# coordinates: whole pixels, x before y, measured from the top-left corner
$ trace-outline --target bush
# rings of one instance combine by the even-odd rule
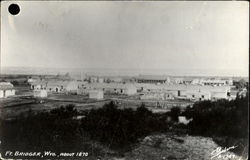
[[[80,126],[77,120],[71,118],[77,113],[73,105],[67,105],[69,106],[58,108],[60,109],[54,109],[49,112],[42,112],[37,114],[30,112],[26,117],[24,116],[17,117],[16,119],[11,121],[1,120],[1,130],[0,135],[3,149],[15,150],[28,151],[49,150],[54,151],[69,151],[73,150],[77,148],[81,145],[81,133]]]
[[[217,102],[206,101],[195,103],[192,108],[188,107],[183,114],[188,118],[194,118],[189,125],[193,134],[199,134],[211,136],[228,136],[236,138],[248,138],[248,132],[247,130],[248,126],[248,96],[246,97],[238,98],[232,101],[223,100],[215,101]]]
[[[20,150],[25,151],[50,150],[56,152],[81,150],[84,145],[83,139],[87,137],[100,142],[106,144],[112,148],[117,149],[127,148],[133,143],[137,142],[138,138],[145,136],[154,132],[164,132],[168,130],[168,126],[165,121],[165,115],[159,114],[154,114],[143,105],[137,108],[137,110],[133,110],[129,108],[125,109],[119,109],[112,101],[111,103],[106,104],[101,108],[97,109],[93,109],[88,112],[79,113],[74,107],[74,105],[69,105],[54,109],[49,112],[45,112],[35,113],[30,110],[26,116],[21,115],[14,120],[9,121],[3,120],[0,121],[0,135],[2,143],[0,146],[6,150]],[[80,120],[73,118],[84,113],[86,117]]]
[[[118,109],[116,105],[112,102],[110,103],[103,106],[105,107],[95,110],[91,110],[85,119],[82,120],[82,126],[85,131],[87,131],[92,138],[100,141],[111,146],[111,147],[124,146],[130,145],[132,143],[136,142],[139,137],[145,136],[153,132],[158,132],[167,130],[167,125],[165,124],[164,117],[154,114],[142,105],[141,107],[138,107],[136,111],[129,109]]]

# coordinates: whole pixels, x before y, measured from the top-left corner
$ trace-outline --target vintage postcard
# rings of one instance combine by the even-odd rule
[[[249,66],[249,2],[245,1],[1,1],[1,44],[0,67],[0,159],[77,159],[100,160],[248,160],[248,140],[249,124],[248,120]]]

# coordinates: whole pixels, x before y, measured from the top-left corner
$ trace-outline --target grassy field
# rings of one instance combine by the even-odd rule
[[[94,108],[100,108],[106,103],[113,101],[121,108],[130,108],[135,109],[143,103],[146,107],[154,112],[164,112],[169,111],[172,107],[177,106],[183,106],[183,108],[191,104],[190,102],[178,100],[161,101],[153,100],[140,100],[137,95],[131,96],[122,95],[114,94],[105,94],[104,99],[102,100],[89,99],[87,95],[78,95],[62,93],[55,94],[49,93],[48,98],[36,98],[32,97],[33,93],[29,86],[17,86],[16,89],[16,97],[11,97],[4,99],[0,99],[0,111],[1,117],[6,118],[14,117],[20,114],[24,114],[28,111],[32,110],[36,112],[40,111],[49,110],[70,104],[74,104],[78,110],[88,110]]]

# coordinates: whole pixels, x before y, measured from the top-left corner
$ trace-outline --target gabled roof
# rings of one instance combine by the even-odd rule
[[[34,81],[29,84],[33,85],[47,85],[47,81],[43,80],[36,80],[38,81]]]
[[[118,89],[124,89],[133,88],[137,88],[132,84],[128,83],[122,84],[124,83],[87,83],[89,84],[85,84],[84,86],[89,87],[99,88],[103,88]]]
[[[31,85],[43,85],[49,88],[51,88],[63,86],[64,88],[69,85],[71,85],[75,83],[78,85],[78,84],[82,84],[83,82],[72,81],[68,81],[58,80],[53,79],[51,80],[42,80],[31,82]]]
[[[202,80],[203,83],[225,83],[226,81],[227,80],[214,79],[208,79],[206,80]]]
[[[137,83],[135,83],[136,87],[142,87],[146,89],[157,90],[170,90],[174,91],[181,90],[188,90],[205,91],[214,91],[214,92],[218,91],[223,91],[230,90],[230,86],[209,86],[193,85],[189,85],[181,84],[177,85],[173,84],[169,85],[163,84],[156,85],[156,84]]]
[[[62,87],[66,87],[69,83],[69,81],[62,81],[52,80],[47,82],[47,86],[46,87],[50,88],[64,86]]]
[[[140,75],[134,78],[137,78],[135,79],[146,80],[166,80],[170,77],[167,76],[155,75]]]

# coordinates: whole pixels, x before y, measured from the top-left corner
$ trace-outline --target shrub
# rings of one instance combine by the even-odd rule
[[[83,139],[87,137],[117,149],[126,148],[137,141],[141,137],[145,136],[154,132],[164,132],[168,130],[168,125],[165,121],[166,116],[163,114],[155,114],[150,111],[143,105],[134,110],[130,108],[120,109],[112,102],[106,104],[101,108],[97,109],[93,109],[88,112],[79,113],[74,107],[74,105],[61,106],[60,108],[53,109],[49,112],[41,112],[37,113],[30,111],[27,116],[21,115],[14,120],[9,121],[5,120],[0,120],[0,135],[2,143],[0,146],[6,150],[20,150],[25,151],[50,150],[56,152],[68,151],[67,152],[81,149],[84,145]],[[86,117],[80,120],[74,118],[74,116],[81,115],[84,113]]]
[[[221,136],[228,136],[238,138],[246,138],[248,135],[247,127],[248,129],[248,96],[246,97],[238,98],[232,101],[222,100],[217,101],[213,102],[209,101],[205,101],[199,102],[194,104],[192,108],[188,106],[183,114],[188,118],[193,118],[193,121],[188,125],[191,129],[192,133],[196,134]]]
[[[143,105],[137,108],[137,110],[135,111],[131,109],[120,109],[112,102],[110,103],[103,106],[105,107],[95,110],[91,110],[85,119],[82,120],[82,125],[83,129],[89,133],[92,138],[98,140],[111,146],[125,146],[130,144],[136,142],[138,138],[144,136],[153,132],[158,132],[162,131],[167,130],[167,126],[163,118],[156,114],[154,114],[150,111]]]
[[[0,135],[2,144],[2,148],[6,149],[28,151],[46,150],[47,149],[53,151],[69,151],[73,150],[77,148],[81,145],[81,133],[80,126],[78,122],[72,118],[76,111],[72,105],[67,105],[69,106],[58,108],[60,109],[54,109],[49,112],[43,112],[35,114],[36,113],[31,112],[26,116],[20,116],[15,119],[11,121],[1,120],[1,128]]]

